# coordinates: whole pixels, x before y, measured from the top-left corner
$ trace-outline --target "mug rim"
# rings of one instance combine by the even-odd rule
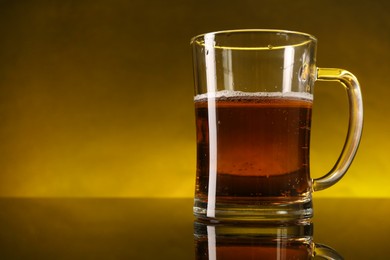
[[[296,47],[306,45],[310,43],[317,43],[317,38],[310,34],[302,32],[290,30],[278,29],[233,29],[231,30],[223,30],[210,32],[197,35],[191,38],[190,45],[201,45],[205,46],[210,44],[205,42],[207,39],[212,41],[213,45],[212,47],[216,49],[244,50],[271,50],[284,49],[287,47]],[[274,46],[270,45],[264,46],[255,46],[251,47],[245,46],[234,46],[216,45],[214,40],[216,36],[228,36],[231,34],[239,34],[241,33],[264,34],[266,33],[278,35],[291,36],[297,36],[302,37],[302,40],[297,43],[293,44],[282,44]]]

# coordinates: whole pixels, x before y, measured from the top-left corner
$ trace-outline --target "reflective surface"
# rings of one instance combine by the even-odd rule
[[[46,199],[24,199],[2,198],[0,202],[0,259],[196,259],[199,255],[197,240],[207,228],[196,223],[192,215],[192,199]],[[276,230],[281,234],[294,234],[305,238],[295,244],[301,253],[313,250],[307,242],[313,241],[333,248],[345,259],[386,259],[388,250],[388,234],[390,230],[390,222],[387,217],[390,207],[390,199],[314,199],[314,216],[313,223],[297,229],[290,229],[283,227],[264,229],[260,232],[272,232]],[[251,255],[249,259],[285,259],[283,258],[266,258],[261,248],[257,247],[251,252],[264,255]],[[227,231],[237,230],[238,227],[233,225]],[[259,233],[259,229],[248,229],[253,233]],[[236,237],[235,242],[246,242]],[[268,247],[268,253],[278,253],[277,249],[271,252]],[[280,251],[280,256],[288,251]],[[235,259],[218,257],[217,259]]]

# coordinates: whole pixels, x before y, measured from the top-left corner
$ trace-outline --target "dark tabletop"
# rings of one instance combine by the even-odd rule
[[[194,232],[194,219],[192,215],[192,199],[113,199],[109,198],[73,199],[46,198],[42,199],[1,198],[0,203],[0,259],[195,259]],[[390,211],[390,199],[314,199],[313,241],[332,247],[346,259],[389,259],[390,223],[388,215]],[[260,257],[252,259],[264,259]]]

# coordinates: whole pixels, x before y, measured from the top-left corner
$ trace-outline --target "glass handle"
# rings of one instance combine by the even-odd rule
[[[343,69],[323,68],[317,68],[317,80],[330,81],[338,81],[344,86],[347,92],[349,103],[349,125],[345,143],[341,153],[336,163],[329,173],[322,177],[313,180],[313,190],[317,191],[325,189],[333,185],[341,179],[348,169],[353,160],[359,145],[363,126],[363,105],[360,87],[358,80],[353,74]]]
[[[318,257],[330,260],[343,260],[344,258],[337,252],[333,249],[327,246],[321,244],[317,244],[317,242],[314,247],[314,256],[318,256]]]

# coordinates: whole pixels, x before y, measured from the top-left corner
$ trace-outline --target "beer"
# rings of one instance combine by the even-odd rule
[[[212,249],[207,241],[196,241],[196,260],[212,260],[216,259],[221,260],[234,260],[238,259],[242,260],[263,259],[271,260],[280,259],[286,259],[305,260],[312,259],[312,249],[310,244],[301,242],[303,241],[291,241],[287,240],[276,241],[269,238],[268,241],[265,239],[250,239],[234,238],[230,239],[219,239],[218,243]],[[211,249],[214,252],[210,252]]]
[[[197,162],[196,199],[206,201],[209,191],[209,178],[213,173],[216,177],[215,192],[216,202],[227,203],[250,203],[250,201],[261,201],[271,197],[294,201],[299,197],[304,197],[310,190],[309,163],[309,151],[312,99],[311,94],[293,93],[258,93],[248,94],[236,91],[223,91],[210,95],[199,95],[195,97],[196,122],[197,134]]]

